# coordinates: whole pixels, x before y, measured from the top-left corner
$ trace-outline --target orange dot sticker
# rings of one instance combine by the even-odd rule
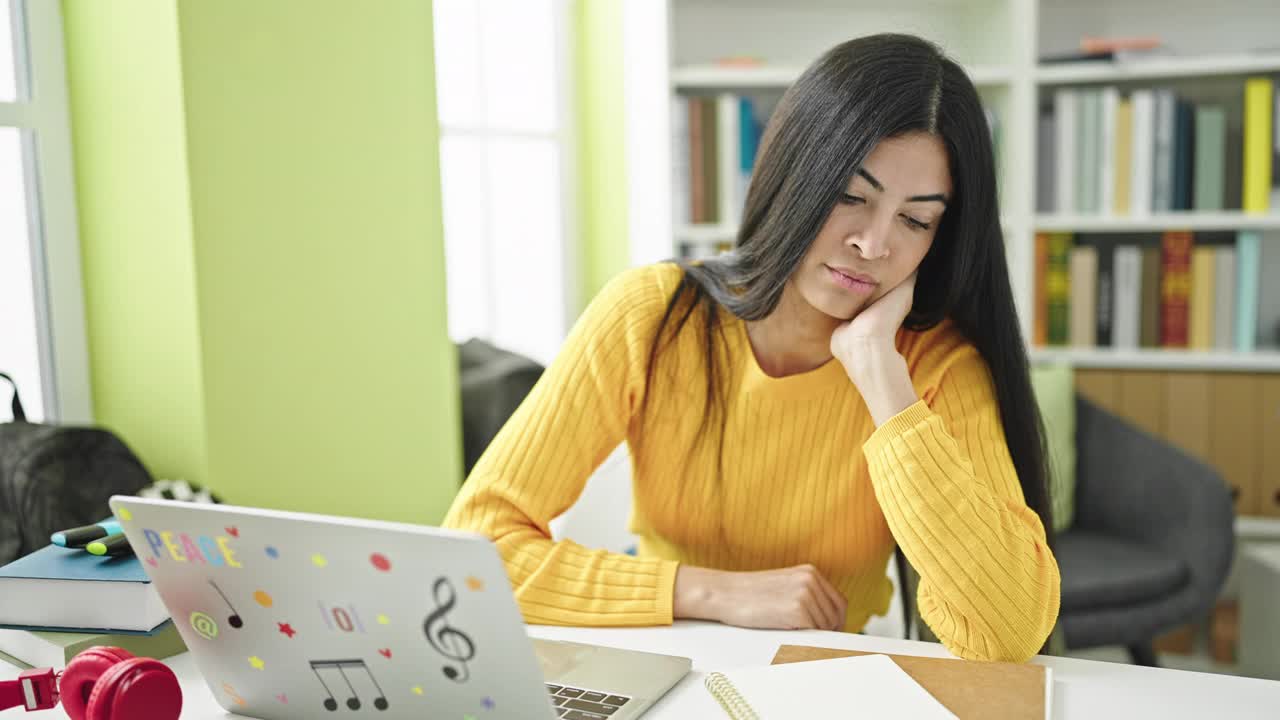
[[[474,592],[479,592],[484,590],[484,583],[481,579],[471,576],[466,579],[466,583],[469,589]]]
[[[264,608],[268,608],[272,607],[274,601],[270,594],[262,590],[257,590],[253,596],[255,601]]]

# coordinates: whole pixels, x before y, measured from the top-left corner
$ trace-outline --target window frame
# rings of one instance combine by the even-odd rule
[[[0,103],[0,126],[17,128],[22,133],[34,310],[45,422],[92,423],[93,417],[69,112],[69,101],[61,4],[57,2],[14,0],[10,5],[14,46],[17,100]]]

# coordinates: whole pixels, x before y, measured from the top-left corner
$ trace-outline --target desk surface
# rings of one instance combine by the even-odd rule
[[[1280,682],[1062,658],[1040,657],[1034,661],[1054,669],[1053,716],[1054,720],[1142,717],[1156,717],[1165,720],[1220,718],[1275,718],[1280,704]],[[680,621],[670,628],[601,629],[530,626],[529,631],[533,637],[567,640],[692,657],[695,669],[645,716],[645,720],[672,720],[695,717],[716,718],[719,710],[701,685],[708,671],[769,664],[780,644],[809,645],[867,651],[942,657],[950,656],[939,644],[821,631],[752,631],[708,623]],[[184,653],[167,661],[177,672],[184,692],[184,720],[228,720],[242,716],[227,714],[216,702],[196,670],[190,655]],[[19,670],[0,661],[0,679],[13,679]],[[34,718],[65,718],[61,710],[30,716]],[[0,714],[24,717],[22,710],[15,709]]]

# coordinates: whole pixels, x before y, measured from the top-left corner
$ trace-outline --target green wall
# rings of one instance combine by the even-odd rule
[[[64,0],[71,62],[73,111],[82,214],[96,403],[101,421],[120,430],[158,474],[206,481],[234,503],[421,522],[438,522],[456,491],[461,466],[455,353],[447,337],[430,4],[419,0],[380,0],[377,11],[339,0],[135,0],[131,3]],[[130,154],[107,147],[145,120],[128,91],[144,95],[164,85],[161,142],[141,131]],[[130,408],[127,377],[140,372],[152,391],[188,411],[180,430],[148,406]],[[120,61],[139,44],[165,49],[121,87]],[[186,340],[170,356],[148,357],[147,348],[175,335]],[[138,217],[173,213],[173,226],[134,228]],[[140,290],[163,307],[173,287],[186,294],[162,309],[128,298]],[[179,377],[156,377],[176,362],[189,369]],[[141,17],[119,21],[122,5]]]
[[[119,3],[70,0],[63,5],[82,254],[82,267],[95,419],[120,433],[157,476],[207,482],[206,414],[203,390],[200,332],[196,322],[196,288],[179,47],[177,6],[170,0],[135,0]]]
[[[581,307],[585,306],[610,278],[629,267],[628,216],[628,181],[625,154],[625,107],[623,87],[623,0],[578,0],[575,10],[575,73],[577,113],[582,249]]]

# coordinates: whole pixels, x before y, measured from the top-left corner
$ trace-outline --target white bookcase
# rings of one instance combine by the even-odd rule
[[[1247,75],[1280,74],[1280,4],[1272,0],[1230,0],[1209,4],[1180,0],[905,0],[888,4],[859,0],[629,0],[643,30],[628,35],[628,78],[643,77],[651,85],[626,89],[629,98],[734,92],[781,92],[824,50],[851,37],[885,31],[916,33],[940,45],[968,70],[986,105],[998,114],[1000,131],[999,199],[1015,296],[1026,335],[1030,338],[1034,269],[1034,236],[1037,230],[1078,232],[1254,229],[1280,232],[1280,208],[1263,217],[1234,212],[1152,214],[1141,218],[1035,214],[1036,128],[1038,105],[1063,85],[1175,86],[1185,82],[1242,82]],[[629,116],[627,132],[632,221],[630,242],[633,262],[652,262],[675,255],[681,242],[713,243],[733,239],[737,228],[723,224],[675,227],[671,221],[673,146],[669,113],[658,117]],[[1039,359],[1065,358],[1086,367],[1192,369],[1234,371],[1280,371],[1280,354],[1263,352],[1249,354],[1166,351],[1054,350],[1035,351]],[[1040,67],[1038,57],[1075,52],[1082,36],[1160,36],[1171,52],[1131,63],[1078,63]],[[758,67],[725,67],[715,62],[722,57],[758,57]]]

